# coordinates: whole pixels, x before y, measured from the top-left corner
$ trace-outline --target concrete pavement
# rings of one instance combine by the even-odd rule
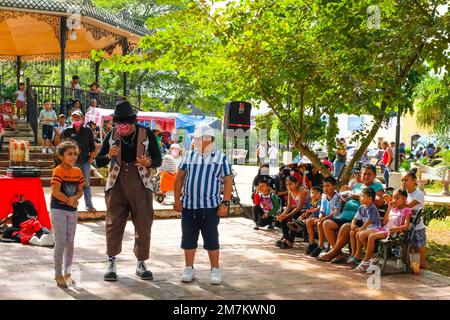
[[[450,278],[427,272],[417,275],[404,275],[382,276],[380,289],[367,289],[368,274],[353,273],[349,267],[320,262],[303,254],[306,245],[296,242],[296,249],[282,250],[273,245],[279,237],[279,231],[253,230],[251,221],[244,218],[226,218],[221,221],[220,227],[221,249],[221,264],[224,280],[221,286],[213,286],[208,283],[210,274],[207,253],[202,249],[198,249],[196,262],[197,280],[189,284],[180,283],[180,277],[184,267],[183,251],[179,248],[181,232],[180,221],[175,219],[156,220],[153,226],[151,253],[148,265],[154,274],[154,281],[142,281],[134,276],[136,262],[132,252],[134,230],[130,221],[127,226],[123,246],[123,253],[118,256],[118,269],[119,281],[114,283],[103,282],[105,268],[105,238],[103,221],[78,223],[76,238],[73,273],[78,286],[63,290],[55,286],[53,278],[53,249],[0,243],[0,299],[209,299],[232,300],[263,299],[344,299],[348,300],[363,299],[450,299]]]

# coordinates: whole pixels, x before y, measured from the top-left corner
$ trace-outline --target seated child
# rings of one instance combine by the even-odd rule
[[[11,128],[14,129],[15,133],[18,133],[18,125],[17,123],[18,119],[16,114],[15,113],[15,109],[13,104],[12,103],[10,98],[5,98],[5,100],[4,104],[0,106],[0,111],[2,114],[4,122],[6,126]]]
[[[366,253],[364,259],[354,270],[358,272],[366,272],[370,265],[372,256],[374,252],[376,240],[384,239],[388,237],[389,235],[408,230],[411,216],[411,208],[406,207],[406,203],[408,195],[406,191],[402,190],[397,190],[394,194],[391,202],[389,202],[387,211],[383,218],[383,227],[376,229],[369,229],[359,232],[358,235],[359,240],[366,249]],[[359,260],[361,257],[361,252],[357,252],[355,258]]]
[[[254,229],[257,230],[261,227],[267,226],[271,229],[273,228],[272,223],[274,221],[274,217],[277,213],[280,207],[280,201],[278,197],[274,193],[270,192],[269,182],[266,180],[261,180],[259,183],[253,198],[254,205],[252,209],[253,213],[253,219],[255,223]]]
[[[321,204],[321,200],[323,191],[320,187],[313,187],[311,190],[311,196],[307,199],[305,204],[302,208],[302,213],[297,219],[292,222],[287,223],[288,228],[290,229],[289,236],[286,242],[288,247],[292,247],[296,236],[301,229],[305,230],[306,221],[311,218],[318,217],[320,209]]]
[[[360,202],[361,204],[358,210],[351,223],[350,239],[351,247],[351,255],[347,261],[347,264],[359,264],[362,260],[355,258],[361,255],[362,244],[358,236],[364,232],[366,232],[369,230],[378,230],[381,226],[381,220],[379,212],[374,202],[376,197],[376,194],[374,190],[370,188],[364,188],[360,196]]]
[[[354,169],[352,171],[351,181],[350,179],[349,186],[350,190],[354,188],[357,184],[362,183],[361,173],[360,170]]]
[[[311,217],[318,217],[320,212],[322,194],[323,192],[322,188],[318,187],[311,188],[311,193],[305,204],[302,208],[302,214],[295,220],[287,224],[288,228],[293,231],[297,232],[303,229],[306,225],[306,221]]]
[[[285,249],[292,247],[292,245],[289,246],[287,242],[289,238],[289,229],[287,225],[291,220],[296,219],[301,215],[301,211],[304,205],[309,199],[310,195],[307,189],[301,185],[295,176],[289,175],[286,180],[286,185],[288,192],[288,196],[287,205],[285,209],[281,214],[277,216],[276,221],[280,224],[282,231],[283,235],[281,239],[276,242],[276,246]]]
[[[323,180],[323,194],[321,202],[320,212],[318,215],[314,215],[306,221],[306,225],[309,237],[309,245],[306,250],[306,254],[316,257],[324,250],[324,246],[325,236],[323,228],[323,224],[325,220],[331,219],[337,214],[340,212],[343,201],[342,197],[336,190],[337,181],[333,176],[329,176]],[[319,237],[319,244],[318,246],[315,240],[314,226],[317,226],[317,229]]]

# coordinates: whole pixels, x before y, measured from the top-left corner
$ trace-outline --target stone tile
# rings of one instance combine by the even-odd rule
[[[222,286],[209,285],[210,268],[207,252],[201,248],[202,244],[200,239],[196,259],[197,280],[190,284],[182,284],[180,279],[184,266],[183,251],[179,248],[181,233],[179,220],[156,220],[153,226],[150,258],[148,264],[155,277],[154,281],[143,281],[134,276],[136,261],[133,253],[134,231],[131,221],[127,224],[122,253],[117,257],[119,282],[111,283],[102,280],[106,264],[104,222],[87,222],[78,224],[73,272],[77,285],[66,290],[57,288],[53,279],[53,249],[39,248],[17,244],[0,244],[0,299],[62,299],[66,300],[135,299],[151,300],[186,299],[202,300],[207,299],[223,300],[276,299],[321,299],[344,300],[375,299],[450,299],[450,278],[424,271],[421,275],[395,275],[381,278],[381,290],[368,289],[367,284],[370,275],[353,273],[349,267],[320,262],[304,255],[305,244],[296,242],[295,249],[282,251],[273,245],[279,237],[279,232],[253,231],[251,220],[235,217],[222,220],[220,226],[221,248],[221,264],[224,280]]]

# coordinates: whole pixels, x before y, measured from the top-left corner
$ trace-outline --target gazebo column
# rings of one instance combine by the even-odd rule
[[[17,86],[17,90],[19,89],[20,79],[21,73],[20,75],[21,71],[21,66],[22,68],[21,60],[21,56],[17,56],[16,63],[16,70]]]
[[[96,61],[95,64],[95,81],[98,85],[99,83],[99,73],[100,65],[100,61]]]
[[[127,85],[127,72],[124,72],[123,75],[123,95],[125,98],[128,94]],[[127,53],[128,55],[128,50],[129,46],[127,38],[123,38],[122,50],[122,54],[124,57]]]
[[[60,38],[61,60],[61,70],[60,91],[61,89],[60,96],[60,109],[59,114],[66,114],[65,105],[65,61],[66,51],[67,29],[67,18],[65,17],[61,17],[60,24]]]

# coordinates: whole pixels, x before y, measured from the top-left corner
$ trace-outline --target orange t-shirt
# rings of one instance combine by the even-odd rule
[[[69,170],[64,168],[62,165],[59,165],[53,169],[53,174],[50,185],[60,185],[60,191],[68,197],[74,196],[79,188],[79,186],[84,184],[84,179],[81,171],[78,167],[74,167]],[[59,209],[69,211],[76,211],[77,209],[66,204],[58,200],[52,195],[50,208]]]

